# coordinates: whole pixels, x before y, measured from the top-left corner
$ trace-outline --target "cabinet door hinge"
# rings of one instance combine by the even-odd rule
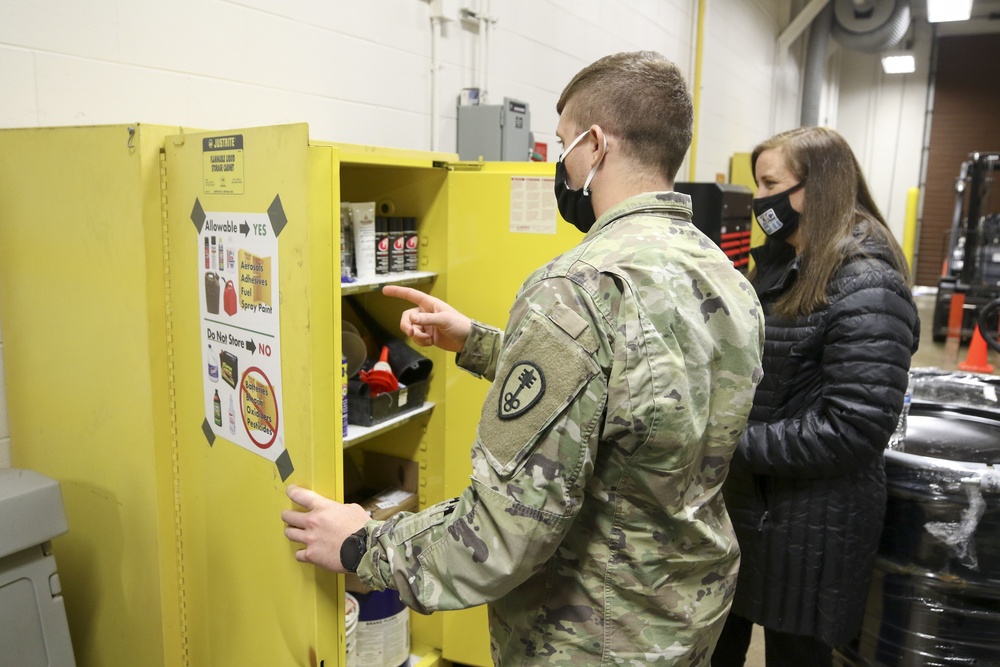
[[[186,590],[181,503],[179,445],[176,402],[176,391],[175,366],[172,321],[171,252],[169,222],[168,177],[165,149],[161,147],[159,151],[162,249],[163,247],[163,283],[165,311],[167,374],[169,406],[170,439],[173,501],[173,514],[176,550],[177,568],[179,621],[182,646],[183,666],[189,667],[189,641],[186,608]]]
[[[453,162],[445,161],[435,161],[434,164],[435,167],[448,169],[450,171],[481,171],[485,163],[481,160],[477,160],[475,161],[457,161]]]

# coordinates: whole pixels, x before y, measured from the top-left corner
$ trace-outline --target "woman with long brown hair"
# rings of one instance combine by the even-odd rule
[[[850,640],[860,627],[887,499],[882,454],[901,412],[911,359],[918,343],[919,321],[908,284],[906,258],[873,201],[856,158],[844,138],[831,129],[811,127],[784,132],[758,145],[751,155],[758,191],[752,207],[768,238],[765,244],[752,252],[756,264],[751,278],[765,311],[764,379],[756,391],[751,416],[733,459],[723,491],[743,554],[731,613],[712,659],[713,667],[743,665],[754,623],[764,626],[767,667],[831,665],[833,648]]]

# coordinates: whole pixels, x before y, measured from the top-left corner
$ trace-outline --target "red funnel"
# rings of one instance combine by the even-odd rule
[[[389,351],[387,346],[383,346],[381,352],[380,359],[373,367],[371,371],[362,371],[359,373],[361,380],[369,385],[371,395],[374,396],[383,393],[395,391],[400,387],[397,379],[394,375],[388,362],[387,362]]]

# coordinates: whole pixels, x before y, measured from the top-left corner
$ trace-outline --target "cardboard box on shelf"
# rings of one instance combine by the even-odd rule
[[[360,503],[363,508],[376,520],[386,520],[398,512],[411,511],[417,507],[417,493],[396,488],[382,491]]]
[[[369,451],[363,453],[363,473],[345,457],[345,489],[350,491],[344,495],[347,502],[357,502],[370,513],[373,519],[384,520],[401,511],[416,511],[418,504],[418,494],[419,467],[416,461],[409,460]],[[355,574],[347,574],[344,587],[349,591],[363,593],[369,591]]]
[[[373,518],[383,520],[399,511],[411,509],[416,506],[416,498],[419,476],[419,467],[416,461],[365,450],[363,454],[362,471],[352,464],[349,457],[345,457],[344,481],[346,501],[360,504],[372,513]]]

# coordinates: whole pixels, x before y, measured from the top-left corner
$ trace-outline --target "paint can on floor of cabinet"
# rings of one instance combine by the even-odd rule
[[[409,610],[402,602],[397,591],[390,589],[382,591],[373,591],[365,593],[353,593],[359,604],[359,611],[356,631],[355,665],[368,667],[400,667],[408,664],[410,647],[409,624]]]

